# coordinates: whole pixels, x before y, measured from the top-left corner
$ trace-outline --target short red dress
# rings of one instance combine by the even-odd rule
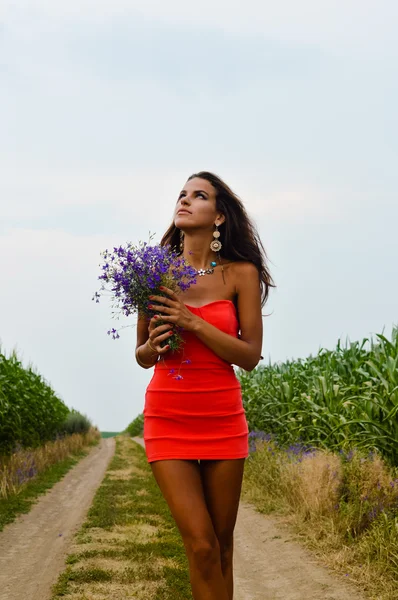
[[[230,459],[247,458],[249,454],[248,441],[248,427],[242,401],[241,387],[231,364],[222,359],[190,332],[183,332],[184,343],[180,351],[168,354],[155,365],[154,374],[146,390],[144,412],[144,437],[148,463],[158,460],[175,459]],[[186,305],[189,310],[224,332],[237,338],[239,329],[235,305],[231,300],[219,300],[207,304],[199,308]]]

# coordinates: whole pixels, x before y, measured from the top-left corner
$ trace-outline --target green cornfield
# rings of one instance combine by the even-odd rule
[[[37,447],[46,441],[55,439],[58,434],[62,434],[64,424],[70,412],[69,409],[48,384],[31,366],[24,368],[15,351],[8,357],[0,350],[0,454],[6,455],[12,452],[17,447]]]
[[[316,356],[259,367],[252,372],[238,371],[238,376],[241,382],[245,409],[250,431],[261,431],[274,434],[280,443],[289,444],[298,442],[331,449],[345,449],[355,447],[380,451],[391,464],[398,465],[398,330],[395,326],[390,339],[381,334],[376,335],[374,339],[365,339],[361,342],[348,342],[343,346],[339,340],[336,348],[332,350],[321,349]]]

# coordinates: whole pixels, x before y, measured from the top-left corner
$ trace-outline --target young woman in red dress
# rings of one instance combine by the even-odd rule
[[[138,319],[136,355],[137,362],[144,368],[156,367],[146,392],[144,412],[144,436],[147,458],[157,482],[181,533],[189,563],[192,592],[195,600],[233,600],[233,533],[238,510],[245,459],[248,455],[248,428],[242,403],[241,389],[232,364],[251,372],[261,359],[262,335],[262,308],[273,283],[266,265],[266,256],[256,230],[239,199],[223,181],[212,173],[201,172],[189,178],[179,196],[175,206],[173,222],[161,241],[180,251],[197,272],[197,283],[178,296],[166,287],[162,290],[167,297],[153,296],[150,302],[157,315],[148,322],[144,317]],[[173,352],[161,343],[171,336],[175,326],[182,328],[184,343],[181,351]]]

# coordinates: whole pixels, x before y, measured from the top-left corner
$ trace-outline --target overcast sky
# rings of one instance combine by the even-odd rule
[[[316,353],[320,347],[333,348],[339,338],[357,340],[384,329],[388,336],[397,320],[398,292],[397,262],[398,254],[398,131],[397,114],[398,4],[393,0],[280,0],[276,3],[262,0],[201,0],[200,4],[177,0],[67,0],[3,0],[0,9],[0,259],[1,270],[0,341],[6,354],[16,347],[25,366],[31,361],[66,404],[88,415],[102,430],[121,430],[143,410],[145,388],[152,374],[134,363],[135,327],[125,328],[116,342],[105,334],[114,325],[107,302],[98,305],[90,300],[98,285],[100,252],[115,245],[147,239],[149,230],[159,239],[170,222],[176,197],[190,173],[203,169],[216,172],[239,194],[257,225],[267,251],[278,288],[271,295],[264,324],[263,356],[274,362]]]

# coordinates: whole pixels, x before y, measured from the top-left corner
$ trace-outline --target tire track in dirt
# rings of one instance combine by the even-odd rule
[[[234,559],[235,589],[234,600],[365,600],[358,592],[356,587],[331,573],[315,559],[313,555],[300,544],[292,540],[292,532],[290,528],[279,524],[275,518],[260,514],[251,505],[240,503],[234,539]]]
[[[115,438],[103,439],[58,482],[32,506],[30,512],[19,516],[16,521],[6,526],[0,534],[0,600],[48,600],[51,596],[51,588],[65,568],[65,558],[69,551],[73,536],[82,524],[115,450]]]
[[[363,596],[358,593],[356,587],[334,575],[316,561],[313,555],[300,544],[292,540],[292,533],[290,529],[279,524],[275,518],[260,514],[250,504],[240,503],[234,538],[234,577],[235,585],[234,600],[364,600]],[[135,441],[144,447],[144,439],[135,437]]]

